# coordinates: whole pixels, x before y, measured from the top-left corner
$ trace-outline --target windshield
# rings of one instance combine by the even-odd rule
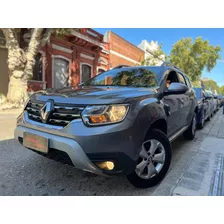
[[[82,85],[87,86],[118,86],[137,87],[154,87],[158,86],[160,80],[162,75],[161,69],[158,67],[147,68],[141,67],[129,67],[131,68],[126,68],[110,70],[103,73],[89,80]]]

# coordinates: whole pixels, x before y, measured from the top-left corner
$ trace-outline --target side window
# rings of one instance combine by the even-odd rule
[[[178,72],[178,74],[179,82],[183,84],[187,85],[184,77],[181,73]]]
[[[170,84],[174,82],[180,82],[178,80],[177,73],[175,71],[171,71],[168,75],[166,81],[166,88],[169,88]]]
[[[191,88],[192,86],[190,81],[188,77],[186,76],[185,76],[188,87]]]

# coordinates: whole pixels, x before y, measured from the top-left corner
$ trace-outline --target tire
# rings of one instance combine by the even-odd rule
[[[211,119],[211,115],[209,115],[207,119],[207,121],[210,121]]]
[[[204,117],[204,113],[203,115],[203,119],[202,117],[201,123],[198,124],[198,128],[201,129],[203,129],[205,120]]]
[[[198,128],[201,129],[203,129],[204,125],[204,119],[202,119],[201,123],[198,124]]]
[[[188,128],[183,134],[185,138],[189,140],[193,140],[195,136],[196,130],[196,113],[194,113],[191,123],[191,124]]]
[[[161,131],[154,128],[147,136],[144,142],[143,142],[141,150],[139,155],[139,159],[137,163],[136,168],[131,174],[127,175],[128,180],[134,187],[139,188],[147,188],[152,187],[156,185],[162,181],[166,174],[170,166],[172,156],[171,153],[171,145],[166,135]],[[155,160],[161,161],[157,163]],[[152,154],[149,153],[152,152]]]

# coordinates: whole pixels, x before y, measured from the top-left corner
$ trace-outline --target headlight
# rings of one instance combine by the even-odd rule
[[[115,123],[119,122],[123,120],[127,114],[129,107],[129,105],[118,104],[116,105],[106,105],[92,106],[88,106],[83,110],[82,114],[82,118],[85,124],[92,125],[99,125],[106,124]]]

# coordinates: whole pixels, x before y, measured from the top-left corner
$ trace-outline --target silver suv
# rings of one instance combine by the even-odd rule
[[[76,167],[80,169],[102,175],[125,174],[130,182],[136,187],[141,188],[151,187],[157,184],[163,179],[169,168],[171,160],[171,142],[183,133],[187,139],[193,139],[195,135],[196,125],[197,100],[188,77],[176,67],[169,65],[155,67],[120,67],[103,73],[91,79],[77,87],[68,87],[61,89],[53,89],[37,92],[31,96],[23,112],[18,118],[14,137],[27,148],[47,157]]]

